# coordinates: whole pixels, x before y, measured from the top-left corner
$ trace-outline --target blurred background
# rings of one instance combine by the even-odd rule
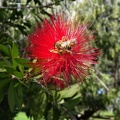
[[[120,120],[120,0],[1,0],[0,3],[0,120]],[[42,23],[45,18],[49,19],[50,15],[61,12],[62,11],[69,17],[76,20],[77,23],[79,21],[83,24],[87,22],[90,26],[89,30],[94,32],[96,42],[94,46],[99,47],[102,53],[98,59],[98,64],[94,66],[94,70],[91,75],[84,80],[84,83],[72,85],[68,88],[59,91],[50,89],[36,83],[37,77],[32,77],[33,72],[28,64],[23,64],[29,62],[26,57],[24,48],[28,45],[28,40],[27,36],[34,30],[34,26],[38,23]]]

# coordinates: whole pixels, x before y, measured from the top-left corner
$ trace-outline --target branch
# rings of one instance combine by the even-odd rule
[[[76,116],[77,120],[88,120],[94,113],[98,111],[98,109],[94,110],[92,109],[88,109],[84,111],[84,113],[79,116],[79,115]]]

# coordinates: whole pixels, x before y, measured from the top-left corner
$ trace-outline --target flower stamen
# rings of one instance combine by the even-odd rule
[[[61,40],[57,41],[54,46],[56,48],[54,50],[50,50],[50,52],[57,53],[59,53],[61,55],[67,52],[72,53],[71,50],[73,45],[74,46],[76,43],[76,39],[70,39],[70,40],[66,38],[68,37],[64,36],[63,36]]]

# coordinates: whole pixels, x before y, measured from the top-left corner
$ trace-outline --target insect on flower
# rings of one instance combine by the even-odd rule
[[[58,53],[61,55],[65,53],[66,52],[72,52],[70,51],[73,45],[74,46],[76,43],[76,39],[72,39],[68,40],[64,35],[61,40],[57,41],[54,46],[55,46],[56,49],[54,50],[50,50],[51,52]]]
[[[91,68],[90,64],[96,64],[96,58],[100,53],[98,49],[92,47],[92,43],[90,41],[94,39],[94,37],[87,29],[87,24],[82,25],[78,23],[79,24],[75,26],[73,21],[64,18],[63,15],[62,15],[51,16],[50,20],[44,20],[43,24],[36,28],[34,32],[28,36],[30,43],[27,49],[29,53],[29,57],[32,59],[36,59],[37,60],[35,64],[35,66],[39,69],[40,67],[41,77],[38,81],[38,82],[42,82],[43,81],[47,84],[51,84],[51,83],[57,87],[63,88],[71,84],[72,84],[73,80],[78,81],[82,81],[82,79],[88,75],[89,75],[89,71]]]

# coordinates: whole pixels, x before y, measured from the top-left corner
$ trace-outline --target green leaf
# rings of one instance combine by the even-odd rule
[[[5,72],[5,71],[4,67],[5,63],[4,61],[0,61],[0,72]]]
[[[23,78],[24,76],[21,72],[15,71],[14,74],[17,78]]]
[[[12,55],[12,60],[13,66],[16,70],[17,65],[16,60],[15,62],[14,58],[19,56],[19,53],[18,48],[16,42],[13,42],[11,53]]]
[[[80,89],[80,85],[78,84],[74,85],[73,85],[68,88],[64,89],[65,90],[60,91],[60,94],[62,98],[69,98],[76,94],[79,90]]]
[[[2,44],[0,44],[0,52],[4,54],[5,55],[10,56],[10,52],[8,47]]]
[[[15,89],[18,89],[16,91],[18,92],[15,92],[16,94],[15,98],[16,96],[16,104],[19,109],[21,109],[23,101],[23,94],[22,85],[20,83],[19,86]]]
[[[7,80],[0,80],[0,91],[5,85],[6,87],[6,83],[7,85],[10,80],[11,79],[9,79],[5,79]]]
[[[5,79],[7,80],[1,80],[0,83],[0,102],[1,102],[8,88],[8,84],[10,81],[10,79]]]
[[[3,68],[3,65],[5,65],[5,62],[4,61],[0,61],[0,68]]]
[[[14,68],[6,66],[4,66],[7,72],[17,77],[18,78],[23,78],[24,76],[25,75],[21,72],[16,71]]]
[[[77,98],[75,99],[71,99],[65,102],[64,105],[68,110],[71,110],[72,109],[79,103],[80,99],[81,98]]]
[[[23,73],[21,74],[24,74],[24,66],[19,64],[18,65],[19,70]]]
[[[18,47],[16,42],[13,42],[12,49],[12,57],[14,57],[14,58],[19,56],[19,54]]]
[[[0,72],[5,72],[6,70],[4,68],[0,68]]]
[[[15,69],[11,67],[7,66],[4,66],[4,67],[8,73],[12,74],[13,75],[14,75]]]
[[[8,91],[8,102],[11,112],[13,112],[15,107],[15,92],[14,85],[13,81],[11,81]]]
[[[0,89],[0,103],[1,103],[4,97],[5,93],[4,91],[6,91],[2,89],[1,91]]]
[[[30,61],[22,58],[14,58],[17,63],[25,67],[29,67],[28,68],[30,67],[30,63],[32,63]]]
[[[2,57],[2,58],[5,63],[4,65],[11,66],[12,66],[9,60],[8,61],[6,57]]]
[[[30,63],[32,63],[30,61],[22,58],[14,58],[14,59],[18,64],[19,69],[23,74],[24,72],[24,67],[30,68],[31,67]]]

